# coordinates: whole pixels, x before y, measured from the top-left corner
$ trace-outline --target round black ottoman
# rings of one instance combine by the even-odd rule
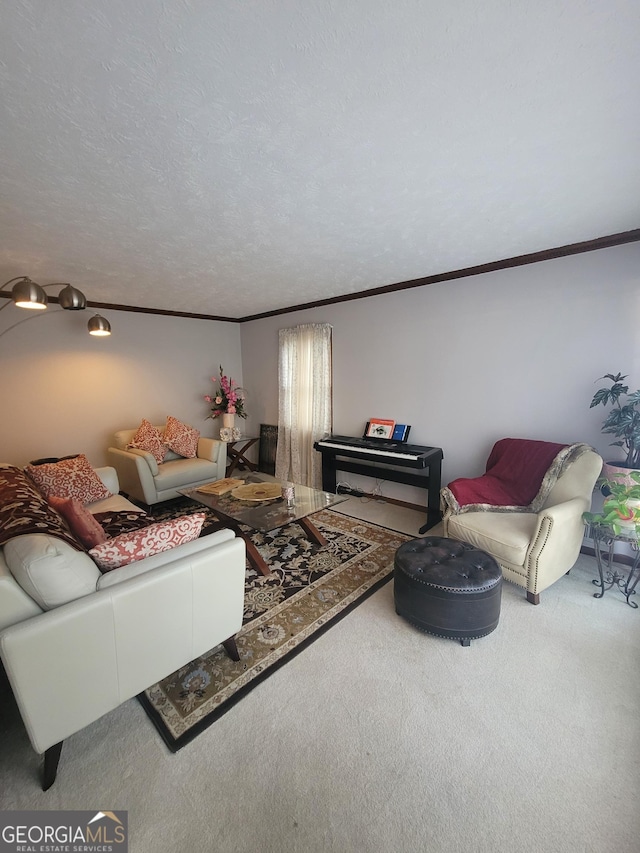
[[[396,612],[420,629],[439,636],[461,640],[462,646],[468,646],[471,640],[485,636],[497,627],[501,605],[502,571],[495,558],[466,542],[440,537],[423,537],[404,543],[396,552],[394,564],[394,596]]]

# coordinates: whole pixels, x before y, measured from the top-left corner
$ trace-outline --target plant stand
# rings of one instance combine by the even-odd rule
[[[605,592],[615,585],[625,597],[628,605],[634,608],[638,608],[638,603],[629,599],[636,594],[636,587],[640,578],[640,546],[636,537],[632,534],[615,534],[611,528],[605,525],[591,524],[589,528],[588,535],[593,538],[595,552],[599,575],[599,579],[592,580],[593,584],[600,587],[600,591],[593,595],[597,598],[602,598]],[[631,545],[632,550],[636,551],[634,559],[628,574],[614,566],[614,546],[616,542],[624,542]]]

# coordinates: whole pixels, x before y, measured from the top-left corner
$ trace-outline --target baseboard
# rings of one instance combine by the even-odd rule
[[[363,497],[371,500],[380,501],[417,511],[422,513],[426,513],[426,505],[419,505],[386,496],[369,493],[362,493],[361,497]]]
[[[634,559],[632,556],[618,553],[614,553],[613,561],[622,564],[630,566],[633,565]],[[583,545],[580,550],[580,553],[590,556],[595,557],[596,553],[594,547]]]

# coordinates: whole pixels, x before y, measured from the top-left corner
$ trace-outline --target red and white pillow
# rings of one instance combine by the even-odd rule
[[[83,453],[74,458],[61,460],[57,462],[38,465],[29,465],[24,469],[43,495],[48,499],[53,496],[74,499],[83,504],[91,503],[111,496],[111,492],[106,487],[91,466],[87,458]]]
[[[147,420],[143,419],[141,423],[128,446],[127,447],[146,451],[152,454],[158,464],[162,463],[166,454],[167,446],[159,430]]]
[[[146,558],[194,540],[199,536],[206,517],[205,513],[196,513],[171,520],[152,524],[144,528],[119,535],[89,550],[89,554],[103,573]]]
[[[77,499],[59,497],[52,495],[47,502],[63,517],[73,534],[85,548],[89,549],[107,541],[108,537],[106,532],[96,518]]]
[[[200,435],[199,431],[183,423],[171,416],[168,415],[164,435],[164,441],[173,452],[181,456],[188,458],[193,458],[197,456],[198,442]]]

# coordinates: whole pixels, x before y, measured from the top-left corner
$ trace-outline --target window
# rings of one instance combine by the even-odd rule
[[[321,488],[321,455],[313,449],[313,443],[331,431],[332,409],[331,328],[329,324],[309,324],[280,330],[279,335],[279,408],[278,441],[276,460],[276,477],[316,488]]]

